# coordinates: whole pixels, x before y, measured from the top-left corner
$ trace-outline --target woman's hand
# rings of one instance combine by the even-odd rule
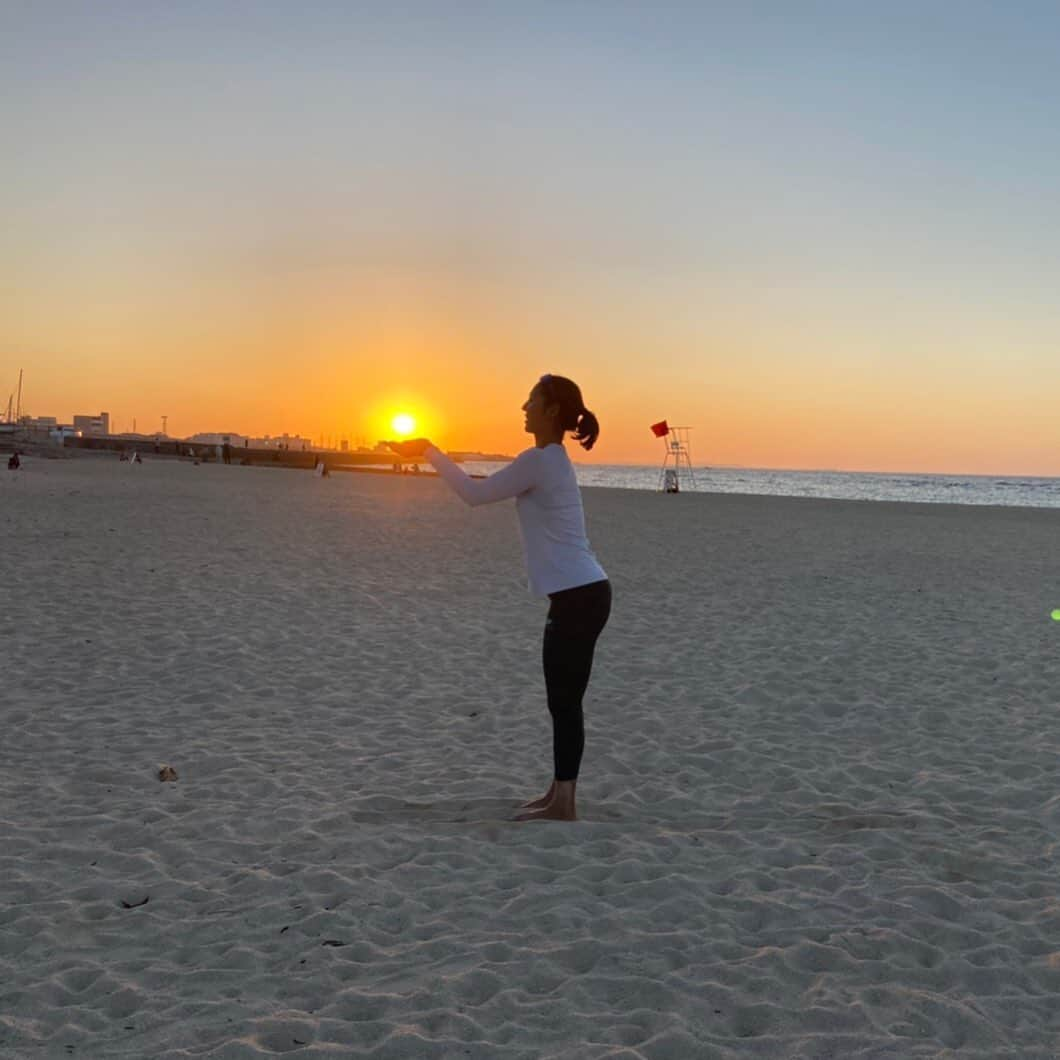
[[[401,441],[387,441],[387,446],[397,454],[405,459],[416,460],[423,458],[425,451],[432,444],[428,439],[420,438]]]

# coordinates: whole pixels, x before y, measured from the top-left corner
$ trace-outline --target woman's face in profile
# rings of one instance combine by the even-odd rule
[[[529,397],[522,407],[525,414],[524,430],[529,433],[543,433],[547,434],[551,431],[553,422],[558,412],[558,404],[546,404],[546,398],[539,383],[531,391]]]

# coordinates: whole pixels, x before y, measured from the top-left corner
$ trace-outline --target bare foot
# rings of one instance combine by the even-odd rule
[[[551,820],[574,821],[578,819],[574,810],[561,805],[555,801],[542,809],[520,814],[514,817],[513,821]]]
[[[513,819],[517,821],[542,820],[553,820],[572,821],[577,820],[575,804],[575,791],[576,781],[554,781],[550,791],[550,800],[547,804],[518,815]]]
[[[548,790],[544,795],[537,799],[522,804],[521,809],[533,810],[540,809],[548,806],[553,800],[556,784],[554,780]]]

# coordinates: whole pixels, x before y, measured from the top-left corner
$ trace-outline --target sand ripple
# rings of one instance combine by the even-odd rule
[[[88,459],[27,467],[19,492],[2,495],[4,688],[0,748],[0,1057],[175,1057],[574,1058],[1057,1058],[1060,1044],[1060,802],[1056,793],[1060,629],[1048,623],[1060,513],[585,491],[591,532],[616,585],[616,613],[598,651],[579,824],[518,826],[506,818],[548,781],[548,731],[538,667],[542,606],[525,597],[510,509],[465,510],[437,482],[156,463],[135,467]],[[159,783],[159,764],[175,765],[180,781]]]

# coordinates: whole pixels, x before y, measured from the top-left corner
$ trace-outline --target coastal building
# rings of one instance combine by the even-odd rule
[[[110,418],[108,412],[102,412],[97,415],[75,415],[73,419],[73,427],[75,431],[80,431],[85,437],[100,436],[106,436],[110,434]]]
[[[234,447],[244,447],[248,442],[247,437],[237,432],[200,432],[184,440],[195,444],[218,445],[228,444]]]
[[[258,438],[251,438],[249,443],[251,448],[259,448],[298,451],[306,451],[314,448],[311,439],[296,435],[292,436],[285,433],[281,436],[266,436]]]
[[[296,435],[285,434],[278,436],[249,437],[238,432],[201,432],[183,439],[190,444],[209,445],[223,445],[227,443],[234,448],[269,449],[276,450],[307,451],[314,448],[311,439]]]
[[[50,416],[31,417],[25,414],[18,423],[0,423],[0,434],[18,440],[27,445],[63,445],[66,439],[80,436],[81,432],[68,424],[60,424],[56,417]]]
[[[486,453],[478,451],[450,451],[446,454],[456,462],[510,462],[515,459],[512,455],[497,453]]]

